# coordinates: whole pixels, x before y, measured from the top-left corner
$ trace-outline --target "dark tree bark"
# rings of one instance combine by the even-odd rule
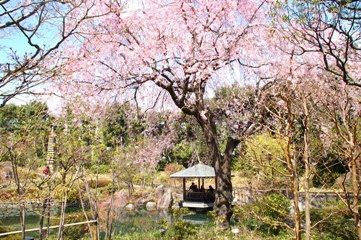
[[[39,223],[39,239],[42,240],[43,238],[43,234],[44,220],[47,208],[48,208],[49,202],[49,198],[45,198],[43,201],[41,213]]]
[[[231,179],[231,160],[232,154],[234,150],[237,146],[240,141],[235,139],[229,138],[227,144],[224,154],[222,154],[219,145],[217,135],[217,128],[214,119],[213,113],[208,109],[195,112],[194,116],[201,127],[206,141],[212,163],[215,170],[216,180],[216,187],[215,191],[216,195],[215,208],[217,215],[220,219],[220,225],[224,228],[228,228],[232,214],[233,214],[231,206],[233,200],[232,191],[233,191]]]

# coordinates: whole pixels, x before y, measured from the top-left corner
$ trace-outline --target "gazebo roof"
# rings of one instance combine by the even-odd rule
[[[215,176],[215,172],[213,167],[201,163],[198,164],[170,175],[171,178],[214,178]]]

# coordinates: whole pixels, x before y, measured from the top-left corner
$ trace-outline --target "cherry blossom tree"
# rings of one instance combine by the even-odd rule
[[[233,0],[211,1],[202,0],[194,1],[177,0],[172,2],[166,1],[143,1],[140,9],[126,12],[119,10],[118,14],[104,19],[81,45],[81,51],[74,49],[68,51],[67,65],[63,72],[65,77],[61,79],[63,91],[72,91],[76,89],[85,92],[89,97],[89,92],[93,91],[93,95],[102,97],[118,91],[126,90],[132,95],[141,87],[148,89],[158,89],[167,93],[173,103],[184,113],[194,117],[202,129],[216,173],[216,198],[215,207],[217,214],[223,219],[222,226],[228,226],[231,215],[232,190],[230,160],[233,152],[240,140],[229,135],[225,150],[221,152],[214,113],[209,106],[206,100],[209,91],[208,82],[215,81],[222,84],[226,77],[218,74],[222,70],[233,64],[238,68],[250,66],[241,70],[245,72],[251,69],[258,69],[263,65],[259,62],[263,53],[258,47],[267,41],[262,34],[266,32],[262,23],[266,19],[262,13],[266,5],[266,1],[237,1]],[[148,95],[148,100],[154,101],[157,97]]]
[[[1,38],[0,43],[2,50],[0,57],[0,107],[5,105],[11,99],[19,95],[39,93],[44,86],[44,83],[56,74],[54,70],[56,66],[56,62],[51,62],[49,57],[55,53],[61,45],[73,38],[77,38],[82,37],[83,33],[79,31],[80,27],[93,19],[110,13],[111,9],[100,1],[92,0],[79,0],[71,1],[59,0],[51,1],[47,0],[43,1],[39,0],[34,1],[24,0],[0,0],[0,34]]]

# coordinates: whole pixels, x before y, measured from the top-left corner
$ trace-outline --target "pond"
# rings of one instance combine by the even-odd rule
[[[21,229],[21,226],[19,216],[11,216],[9,217],[4,217],[0,218],[0,232],[2,232],[17,231]],[[74,219],[80,219],[80,221],[84,221],[85,218],[81,208],[79,207],[67,207],[66,210],[67,215],[69,219],[66,219],[66,223],[70,222],[74,222]],[[31,214],[27,215],[26,215],[25,219],[26,229],[37,228],[39,227],[40,215],[36,215],[35,216],[33,212]],[[50,219],[50,225],[57,225],[59,221],[59,215],[52,215]],[[38,236],[38,232],[28,232],[27,231],[26,236],[36,237]],[[57,229],[50,230],[51,235],[52,234],[56,234],[57,233]],[[47,220],[45,217],[44,222],[44,226],[46,226]],[[2,238],[0,237],[2,239],[6,239],[6,237]]]
[[[122,212],[117,220],[115,220],[113,227],[114,232],[113,235],[123,235],[135,233],[144,233],[154,231],[161,231],[163,227],[161,222],[169,222],[173,221],[171,215],[166,212],[149,212],[145,210],[138,210],[140,211],[128,212]],[[4,229],[4,228],[8,231],[20,230],[19,217],[8,217],[0,219],[0,229]],[[203,213],[195,213],[191,212],[188,214],[183,216],[181,218],[194,224],[201,224],[210,222],[207,215]],[[39,227],[39,216],[26,216],[26,229]],[[79,208],[73,207],[67,209],[68,216],[72,216],[76,215],[83,219],[83,211]],[[69,233],[78,231],[80,229],[86,226],[81,227],[77,226],[75,227],[67,227],[66,229]],[[29,233],[25,234],[28,236],[37,237],[38,233],[36,232]],[[52,230],[52,234],[56,234],[58,229]],[[105,233],[101,233],[101,237],[103,237]],[[56,225],[56,219],[55,223],[50,225]]]

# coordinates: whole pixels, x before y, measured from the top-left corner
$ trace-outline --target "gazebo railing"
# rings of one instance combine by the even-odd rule
[[[185,201],[196,202],[213,203],[215,200],[215,196],[214,192],[187,192],[183,200]]]

